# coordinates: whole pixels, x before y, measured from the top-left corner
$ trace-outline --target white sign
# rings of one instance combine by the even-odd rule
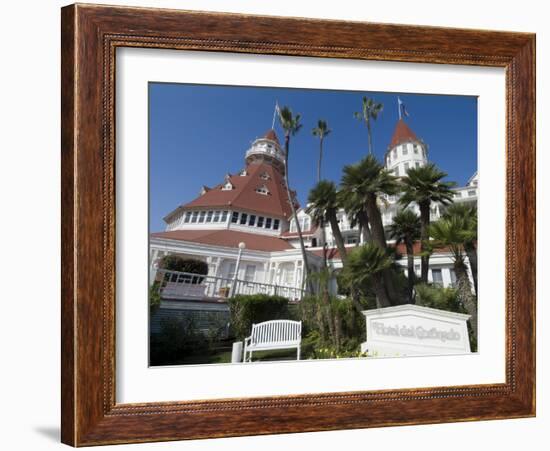
[[[447,354],[459,354],[470,353],[470,346],[467,327],[468,315],[419,306],[411,304],[403,305],[365,311],[367,339],[361,346],[362,351],[372,356],[438,355]]]

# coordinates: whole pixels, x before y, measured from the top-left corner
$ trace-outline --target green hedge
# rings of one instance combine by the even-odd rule
[[[416,304],[422,306],[459,313],[466,313],[465,310],[458,300],[457,294],[457,290],[453,288],[445,288],[421,283],[416,285],[415,284],[416,298]]]
[[[290,313],[287,299],[280,296],[273,296],[261,294],[253,295],[238,295],[228,300],[230,310],[232,331],[236,338],[241,340],[249,336],[251,332],[252,324],[257,324],[266,321],[278,319],[290,319]]]

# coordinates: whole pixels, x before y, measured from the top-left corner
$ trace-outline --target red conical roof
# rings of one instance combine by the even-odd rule
[[[276,134],[274,130],[272,129],[271,129],[267,131],[263,137],[266,139],[268,139],[277,143],[277,144],[281,144],[280,143]]]
[[[410,129],[403,119],[399,119],[396,125],[391,142],[389,147],[390,149],[404,142],[413,141],[419,141],[417,137],[414,132]]]

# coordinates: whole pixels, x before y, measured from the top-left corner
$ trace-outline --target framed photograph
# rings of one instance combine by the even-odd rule
[[[533,34],[73,4],[62,9],[62,442],[80,446],[535,416],[535,38]]]

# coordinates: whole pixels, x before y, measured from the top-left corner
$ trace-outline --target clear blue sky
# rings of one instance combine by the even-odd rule
[[[297,135],[291,138],[289,170],[291,188],[297,190],[300,202],[304,205],[310,188],[315,184],[319,141],[311,132],[318,119],[326,120],[333,132],[325,139],[322,177],[339,182],[343,165],[356,162],[366,155],[368,150],[367,130],[364,124],[353,117],[353,112],[361,110],[361,99],[364,94],[384,104],[383,112],[373,126],[373,140],[375,155],[382,161],[398,118],[397,93],[245,87],[149,83],[150,227],[151,232],[164,230],[163,217],[178,206],[196,198],[202,185],[212,186],[221,183],[225,174],[238,172],[244,165],[244,155],[251,142],[271,128],[275,100],[282,106],[289,106],[293,112],[301,114],[303,126]],[[448,174],[447,179],[463,185],[477,169],[477,98],[467,96],[422,95],[398,93],[410,115],[406,121],[413,131],[429,145],[428,158]],[[283,134],[277,122],[275,128],[282,144]]]

